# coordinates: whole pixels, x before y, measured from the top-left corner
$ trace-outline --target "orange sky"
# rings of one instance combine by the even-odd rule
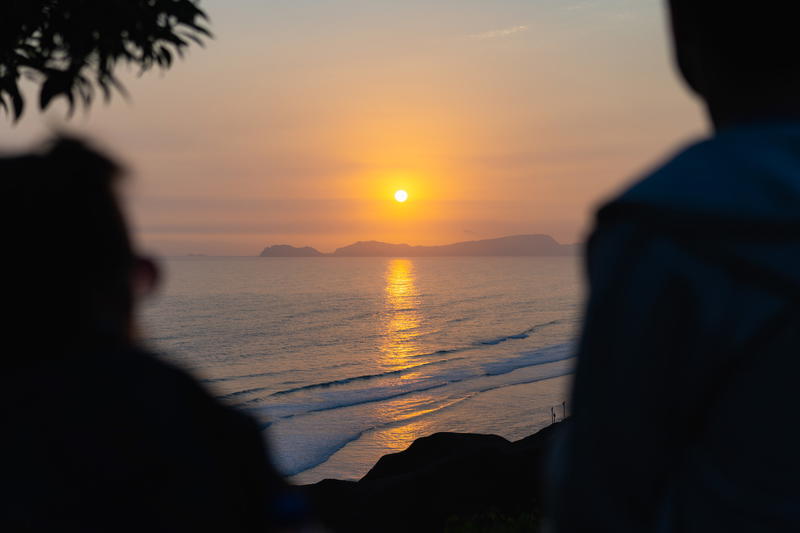
[[[481,0],[417,1],[205,0],[216,39],[165,74],[126,78],[131,102],[118,98],[68,122],[58,106],[43,116],[30,109],[19,126],[0,121],[0,147],[24,147],[56,127],[88,134],[120,156],[134,170],[126,191],[140,246],[160,254],[254,255],[269,244],[312,245],[326,252],[358,240],[435,244],[520,233],[548,233],[565,243],[582,240],[594,206],[658,159],[705,130],[700,109],[679,84],[670,66],[661,2],[654,0]],[[409,191],[409,201],[398,205],[391,196],[397,188]]]

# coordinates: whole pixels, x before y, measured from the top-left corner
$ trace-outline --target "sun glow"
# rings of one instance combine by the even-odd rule
[[[408,193],[404,190],[399,190],[394,193],[394,197],[396,201],[402,203],[407,201],[408,197]]]

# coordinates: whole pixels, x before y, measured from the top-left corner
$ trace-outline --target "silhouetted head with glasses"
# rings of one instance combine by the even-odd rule
[[[127,225],[118,200],[116,189],[121,173],[121,166],[78,139],[60,138],[48,143],[39,150],[11,157],[0,157],[0,196],[4,205],[0,211],[4,256],[1,269],[3,284],[3,302],[9,317],[4,324],[6,342],[26,347],[26,352],[36,352],[38,357],[61,357],[64,353],[94,345],[124,345],[133,342],[133,308],[137,297],[152,288],[156,274],[154,266],[134,253]]]

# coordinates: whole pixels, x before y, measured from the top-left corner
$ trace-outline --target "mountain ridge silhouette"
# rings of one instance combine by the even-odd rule
[[[418,257],[497,256],[568,256],[576,254],[578,245],[565,245],[559,243],[549,235],[539,234],[523,234],[489,239],[466,241],[443,245],[434,245],[430,246],[388,243],[379,241],[360,241],[337,249],[332,253],[323,253],[311,247],[296,247],[284,244],[268,246],[261,252],[260,257]]]

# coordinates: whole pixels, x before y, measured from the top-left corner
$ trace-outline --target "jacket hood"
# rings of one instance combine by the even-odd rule
[[[763,278],[772,278],[790,286],[800,294],[800,122],[744,126],[725,130],[680,152],[676,157],[603,208],[598,215],[600,219],[621,217],[653,226],[680,237],[698,252],[705,250],[728,262],[743,265]]]

